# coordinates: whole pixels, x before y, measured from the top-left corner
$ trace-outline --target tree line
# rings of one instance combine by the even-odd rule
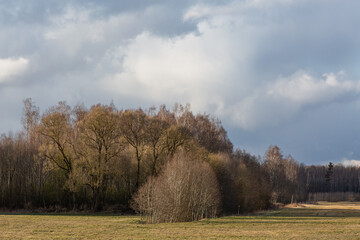
[[[97,104],[88,109],[84,105],[70,106],[63,101],[41,113],[31,99],[25,99],[22,119],[23,130],[15,134],[2,134],[0,140],[0,208],[9,209],[40,209],[44,211],[89,210],[128,211],[132,209],[142,214],[147,222],[159,222],[190,221],[222,214],[235,214],[270,208],[273,204],[308,200],[309,193],[322,192],[359,192],[359,168],[355,167],[331,166],[305,166],[299,163],[289,155],[284,157],[278,146],[270,146],[263,158],[254,156],[243,150],[235,149],[220,121],[207,114],[194,114],[188,105],[177,104],[170,110],[164,104],[158,108],[140,109],[117,109],[114,104],[105,105]]]

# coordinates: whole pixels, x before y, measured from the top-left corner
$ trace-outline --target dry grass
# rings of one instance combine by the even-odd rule
[[[321,203],[287,206],[281,210],[269,211],[250,216],[234,216],[189,223],[161,224],[154,224],[148,225],[139,223],[139,218],[135,216],[86,216],[64,215],[0,215],[0,239],[225,239],[351,239],[359,239],[360,233],[360,203],[333,203],[319,202]]]

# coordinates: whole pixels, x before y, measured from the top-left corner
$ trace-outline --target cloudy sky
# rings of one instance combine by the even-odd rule
[[[175,102],[191,104],[193,111],[210,113],[222,121],[234,145],[257,155],[262,155],[270,144],[276,144],[287,154],[306,164],[322,164],[330,161],[350,163],[360,158],[360,34],[358,30],[360,1],[352,0],[339,1],[331,0],[198,0],[121,0],[86,1],[26,0],[0,1],[0,132],[19,131],[23,99],[30,97],[43,110],[63,99],[70,104],[84,103],[88,106],[98,103],[109,103],[112,99],[118,108],[131,108],[157,106],[164,103],[171,107]]]

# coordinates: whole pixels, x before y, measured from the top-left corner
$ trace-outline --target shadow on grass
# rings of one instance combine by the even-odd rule
[[[287,208],[283,209],[272,211],[263,212],[252,215],[254,216],[258,216],[269,217],[273,216],[278,217],[337,217],[341,218],[348,217],[360,217],[360,210],[354,209],[320,209],[300,208]]]
[[[40,213],[22,212],[0,212],[0,215],[12,215],[21,216],[19,215],[28,216],[72,216],[97,217],[95,216],[104,217],[126,217],[130,218],[137,217],[137,215],[128,215],[109,213],[101,213],[103,212],[95,213],[88,212],[86,213],[73,212],[55,213]]]

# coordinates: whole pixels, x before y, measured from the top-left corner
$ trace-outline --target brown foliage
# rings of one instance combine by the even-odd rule
[[[91,108],[90,112],[84,116],[83,120],[78,123],[79,138],[77,145],[77,149],[80,159],[80,167],[86,169],[87,175],[87,185],[91,187],[93,196],[92,209],[96,208],[101,209],[102,205],[101,200],[105,190],[106,181],[110,173],[109,162],[114,161],[119,155],[123,147],[120,142],[120,136],[118,116],[112,107],[98,105]]]
[[[231,214],[249,212],[262,209],[266,209],[269,205],[270,193],[270,186],[267,174],[263,166],[260,164],[259,159],[244,151],[237,150],[231,155],[226,153],[218,154],[210,154],[210,163],[214,170],[218,179],[219,184],[222,197],[222,209],[223,213]]]
[[[40,152],[48,159],[59,168],[63,170],[69,174],[72,172],[74,157],[73,146],[74,143],[73,138],[73,129],[71,124],[71,120],[70,116],[71,112],[70,107],[64,102],[60,102],[57,106],[51,108],[42,116],[41,123],[39,127],[39,133],[43,136],[45,140],[43,144],[40,148]]]
[[[135,155],[137,163],[136,188],[138,188],[140,184],[141,180],[140,178],[141,174],[141,162],[144,151],[146,140],[146,128],[148,120],[148,116],[146,114],[141,108],[137,110],[128,110],[120,114],[120,131],[124,138],[127,142],[135,151]]]
[[[25,206],[44,207],[58,206],[77,209],[101,208],[111,204],[123,204],[127,206],[132,194],[149,178],[159,181],[154,177],[160,174],[165,183],[165,176],[162,172],[167,171],[169,177],[171,166],[166,163],[183,151],[188,155],[183,162],[190,162],[198,169],[190,169],[187,165],[182,167],[176,165],[172,167],[185,169],[191,178],[184,183],[173,170],[172,175],[179,179],[175,186],[183,186],[187,195],[198,197],[188,199],[186,205],[191,206],[191,216],[178,217],[184,221],[211,215],[210,207],[196,199],[206,192],[202,184],[216,180],[212,172],[202,176],[202,172],[212,171],[208,166],[202,165],[201,161],[208,161],[209,152],[228,152],[232,150],[232,145],[220,122],[206,114],[194,115],[190,110],[190,106],[176,105],[171,111],[162,104],[157,111],[155,107],[146,110],[140,109],[126,109],[118,111],[113,104],[107,105],[95,105],[88,109],[82,104],[72,107],[63,102],[51,107],[40,116],[40,111],[29,98],[24,103],[24,114],[22,120],[24,126],[23,133],[0,138],[0,206],[20,207]],[[172,182],[168,180],[168,191]],[[183,174],[182,170],[175,170]],[[172,217],[174,222],[178,218]],[[189,161],[194,158],[198,161]]]

